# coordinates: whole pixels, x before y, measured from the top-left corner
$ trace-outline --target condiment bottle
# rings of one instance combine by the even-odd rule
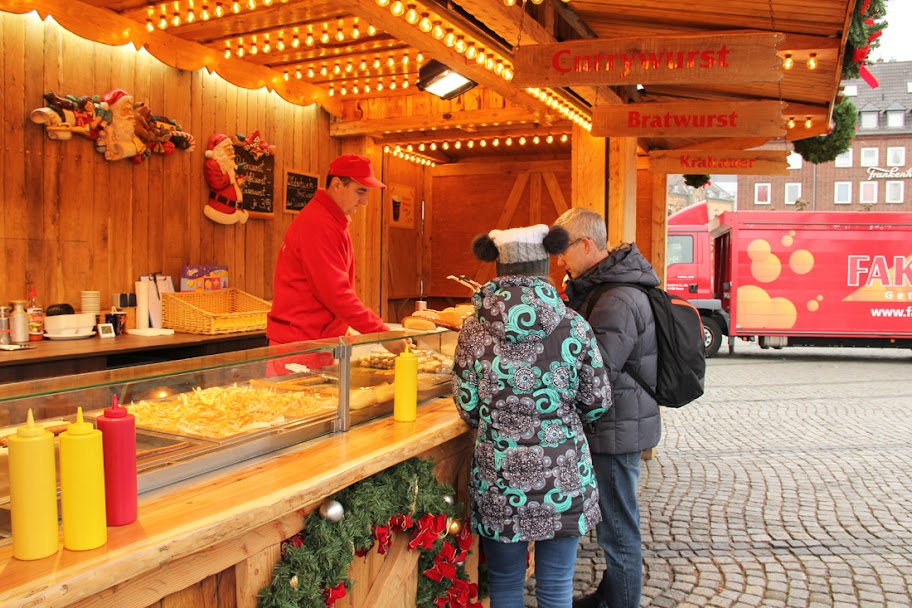
[[[405,350],[395,358],[394,385],[394,420],[404,422],[415,421],[417,412],[417,358],[407,344]]]
[[[107,541],[102,433],[94,428],[92,423],[83,421],[82,407],[78,407],[76,420],[59,437],[61,499],[64,548],[72,550],[88,550],[102,546]]]
[[[34,286],[30,284],[28,297],[29,296],[27,312],[28,318],[28,322],[29,340],[34,341],[43,340],[44,336],[44,313],[42,308],[38,305],[36,292]]]
[[[134,522],[137,518],[138,496],[137,485],[135,417],[118,404],[117,395],[112,395],[112,406],[104,410],[104,414],[96,418],[96,424],[102,435],[103,450],[106,517],[108,526],[119,526]]]
[[[35,424],[32,410],[28,409],[26,425],[18,427],[16,434],[9,437],[8,454],[11,511],[12,551],[15,558],[22,560],[36,560],[55,554],[59,547],[59,536],[55,458],[53,434],[40,425]]]
[[[17,344],[24,344],[29,342],[28,315],[25,310],[26,301],[22,300],[14,300],[11,302],[13,309],[10,315],[10,338],[12,343]]]

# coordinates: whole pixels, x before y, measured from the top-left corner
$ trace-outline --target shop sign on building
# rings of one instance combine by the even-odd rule
[[[703,35],[580,40],[558,43],[521,46],[514,54],[514,85],[529,87],[558,87],[576,85],[617,85],[693,83],[722,84],[729,83],[776,82],[782,78],[781,61],[776,52],[776,44],[783,36],[776,33],[750,33],[746,34]]]
[[[888,169],[877,167],[867,167],[868,180],[881,179],[895,180],[902,179],[908,179],[912,178],[912,168],[908,168],[903,170],[898,167],[892,167]]]
[[[643,103],[616,105],[601,104],[594,108],[591,135],[598,137],[697,137],[706,138],[756,136],[775,137],[785,135],[786,131],[782,112],[786,104],[779,101],[761,100],[757,101],[704,101]]]
[[[650,163],[649,172],[659,174],[731,174],[754,175],[788,175],[788,150],[756,150],[752,151],[734,150],[657,150],[649,152]]]

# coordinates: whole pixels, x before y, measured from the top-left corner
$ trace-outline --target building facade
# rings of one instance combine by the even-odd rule
[[[805,161],[794,151],[789,158],[790,170],[787,176],[738,176],[737,208],[743,210],[781,210],[796,209],[830,211],[912,211],[912,78],[912,61],[875,63],[868,68],[880,84],[872,90],[862,79],[842,81],[843,94],[855,105],[858,115],[855,138],[850,149],[833,162],[816,165]],[[768,144],[764,149],[792,149],[791,142]]]

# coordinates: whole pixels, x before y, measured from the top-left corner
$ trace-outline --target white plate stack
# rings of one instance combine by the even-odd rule
[[[100,312],[100,291],[81,291],[81,306],[80,311],[83,313],[92,313],[97,316]]]

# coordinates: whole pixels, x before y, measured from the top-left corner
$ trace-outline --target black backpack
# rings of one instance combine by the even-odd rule
[[[703,327],[699,313],[690,303],[659,288],[630,283],[603,283],[593,291],[588,300],[585,317],[589,318],[598,300],[605,291],[622,286],[633,287],[645,293],[648,297],[655,321],[658,351],[657,385],[654,391],[626,362],[623,369],[651,396],[661,405],[669,407],[680,407],[700,397],[704,392],[705,358]]]

